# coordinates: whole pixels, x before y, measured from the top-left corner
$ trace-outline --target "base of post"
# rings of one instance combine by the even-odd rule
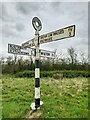
[[[33,102],[30,107],[31,107],[32,110],[36,110],[35,106],[35,102]],[[44,104],[42,103],[44,102],[40,101],[40,106]],[[37,109],[40,108],[39,106]]]

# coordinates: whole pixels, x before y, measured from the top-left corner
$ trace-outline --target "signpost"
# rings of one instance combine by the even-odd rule
[[[55,58],[55,52],[48,51],[44,50],[39,50],[40,43],[41,44],[51,42],[64,39],[74,37],[75,35],[75,25],[73,25],[60,29],[59,29],[55,31],[50,32],[46,34],[39,36],[39,32],[42,28],[42,25],[40,20],[36,17],[35,16],[32,20],[32,24],[35,30],[35,38],[32,39],[22,44],[22,46],[20,46],[12,44],[8,44],[8,52],[10,53],[22,55],[30,55],[30,53],[26,51],[25,52],[26,48],[30,48],[31,50],[31,52],[35,51],[35,55],[34,53],[35,57],[35,102],[31,104],[32,111],[33,110],[37,110],[37,108],[39,108],[43,103],[44,102],[40,101],[40,56],[43,57],[48,57]],[[35,50],[34,48],[31,48],[32,47],[35,46]]]
[[[73,26],[70,26],[60,29],[57,30],[43,35],[39,36],[39,44],[46,43],[54,41],[61,40],[67,38],[74,37],[75,35],[75,25],[71,25]],[[35,46],[35,38],[32,39],[22,44],[23,47],[26,48],[30,48],[34,46]]]
[[[36,31],[35,32],[35,38],[33,38],[33,39],[26,42],[22,44],[22,47],[26,48],[30,48],[34,46],[35,46],[35,54],[36,52],[35,57],[35,103],[32,103],[31,106],[32,110],[37,110],[38,107],[40,107],[40,105],[44,104],[42,103],[44,102],[40,101],[40,61],[39,46],[40,44],[54,41],[63,39],[73,37],[75,36],[75,25],[70,26],[65,28],[60,29],[46,34],[39,36],[39,31],[40,31],[42,27],[41,22],[37,17],[34,17],[32,21],[33,26]],[[42,56],[46,54],[47,56],[51,56],[50,55],[49,51],[48,53],[41,52],[41,54]]]

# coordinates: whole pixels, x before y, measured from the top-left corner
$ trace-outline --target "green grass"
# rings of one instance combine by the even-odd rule
[[[53,78],[49,78],[49,77],[47,78],[42,78],[41,81],[41,99],[44,103],[42,107],[41,106],[42,116],[41,114],[40,118],[87,118],[88,116],[88,79],[86,78],[65,78],[61,80],[54,80]],[[3,107],[2,112],[2,117],[5,118],[25,118],[28,113],[30,110],[30,105],[34,100],[34,78],[16,78],[13,76],[14,77],[4,75],[3,77],[2,86],[3,89],[2,94],[2,103]]]

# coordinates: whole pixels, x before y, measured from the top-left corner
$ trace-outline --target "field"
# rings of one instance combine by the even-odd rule
[[[41,78],[41,99],[44,103],[42,107],[41,108],[41,112],[42,114],[38,117],[43,118],[88,118],[88,79],[86,78],[64,78],[61,80],[62,79],[57,80],[52,78],[47,77],[49,78]],[[16,78],[9,75],[3,75],[2,85],[2,103],[3,107],[2,112],[2,117],[5,118],[26,118],[30,110],[30,105],[34,100],[34,78]]]

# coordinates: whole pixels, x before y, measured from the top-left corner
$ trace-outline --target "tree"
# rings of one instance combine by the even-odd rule
[[[70,57],[71,64],[76,64],[77,62],[77,55],[75,49],[71,47],[72,48],[68,48],[68,53]]]
[[[88,63],[89,60],[87,59],[89,59],[87,55],[86,57],[86,54],[82,52],[80,55],[81,55],[81,63],[84,64]]]
[[[5,58],[3,57],[1,57],[0,60],[0,64],[4,64],[4,62]]]
[[[8,55],[7,60],[6,62],[9,66],[12,60],[12,57],[10,56],[9,57]]]

